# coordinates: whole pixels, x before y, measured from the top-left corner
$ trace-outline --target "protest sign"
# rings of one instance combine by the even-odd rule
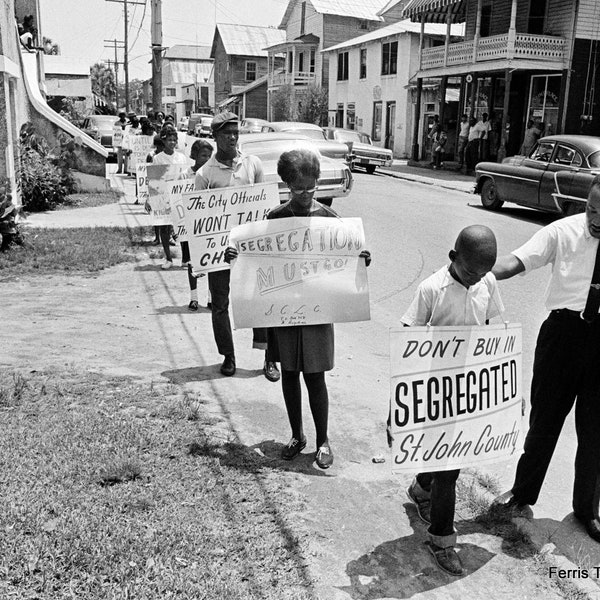
[[[391,396],[392,471],[396,473],[427,472],[456,469],[502,460],[516,455],[522,446],[521,423],[522,419],[521,354],[522,333],[520,324],[463,327],[404,327],[390,329]]]
[[[185,225],[185,211],[183,203],[183,193],[193,192],[195,185],[195,178],[190,178],[186,179],[181,179],[171,182],[169,197],[171,207],[172,223],[179,242],[188,241],[187,232]]]
[[[183,202],[185,210],[185,223],[193,266],[195,272],[208,272],[228,269],[229,265],[224,260],[224,252],[229,242],[229,233],[232,228],[240,224],[263,220],[270,208],[279,205],[278,183],[258,183],[244,186],[199,190],[183,194]]]
[[[113,128],[113,147],[118,147],[116,148],[122,147],[123,143],[124,133],[124,131],[120,125],[118,125]]]
[[[131,152],[128,158],[128,168],[130,172],[135,173],[137,165],[146,162],[147,155],[151,153],[154,148],[153,144],[154,136],[141,135],[134,135],[126,134],[126,139],[124,140],[124,144]]]
[[[238,249],[239,254],[231,273],[231,299],[234,324],[237,328],[305,325],[365,320],[370,320],[369,295],[365,261],[358,256],[364,248],[364,236],[362,220],[358,218],[292,217],[254,223],[234,228],[230,235],[230,243]]]
[[[173,224],[173,218],[171,212],[171,202],[170,200],[174,181],[177,180],[181,172],[186,168],[185,165],[161,165],[147,164],[148,194],[148,202],[151,208],[150,216],[153,225],[168,225]]]
[[[148,163],[145,162],[136,164],[136,197],[138,202],[143,205],[147,202],[149,198],[148,191],[148,182],[147,167]]]

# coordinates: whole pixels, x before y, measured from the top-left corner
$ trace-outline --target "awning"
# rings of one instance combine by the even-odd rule
[[[240,98],[237,96],[232,96],[234,97],[230,97],[218,104],[218,108],[221,109],[231,105],[235,103],[239,102]]]
[[[402,13],[402,17],[409,18],[414,22],[420,22],[423,14],[425,23],[446,23],[450,12],[452,23],[460,23],[465,21],[466,15],[466,0],[411,0],[405,7]]]

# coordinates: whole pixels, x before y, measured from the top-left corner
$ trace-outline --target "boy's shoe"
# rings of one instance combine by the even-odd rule
[[[286,446],[283,447],[281,454],[281,458],[285,460],[292,460],[298,456],[302,450],[306,447],[307,441],[304,436],[301,441],[293,437],[292,437]]]
[[[430,508],[430,499],[418,499],[415,494],[413,489],[413,485],[411,484],[406,491],[407,496],[415,505],[419,516],[421,520],[427,524],[431,525]]]
[[[273,382],[277,382],[280,378],[280,373],[275,362],[269,361],[264,361],[263,372],[265,376],[269,381]]]
[[[199,306],[197,300],[191,300],[188,306],[188,310],[193,311],[197,311]]]
[[[439,547],[431,542],[425,542],[429,550],[433,556],[435,561],[440,569],[451,575],[456,576],[462,575],[464,571],[459,557],[455,550],[452,546],[444,548]]]
[[[319,447],[316,453],[315,458],[317,465],[322,469],[326,469],[330,467],[333,463],[333,454],[330,447],[328,442]]]
[[[226,355],[222,364],[220,368],[220,372],[225,376],[233,376],[236,371],[236,366],[235,359],[234,355]]]
[[[161,267],[161,269],[166,270],[168,270],[172,268],[173,266],[173,262],[171,261],[165,261]]]

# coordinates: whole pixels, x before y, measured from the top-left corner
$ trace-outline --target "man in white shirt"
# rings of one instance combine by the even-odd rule
[[[527,242],[511,254],[499,258],[492,271],[499,281],[523,273],[552,263],[552,275],[546,293],[546,306],[550,313],[540,330],[536,346],[531,393],[530,427],[518,465],[512,489],[498,498],[495,503],[513,509],[535,504],[537,499],[564,422],[574,403],[578,445],[575,462],[575,478],[573,492],[573,508],[575,517],[583,524],[589,536],[600,543],[600,523],[597,518],[598,503],[595,492],[600,466],[600,319],[597,312],[600,302],[600,286],[593,275],[600,273],[600,178],[596,178],[589,194],[585,213],[557,220],[539,231]]]

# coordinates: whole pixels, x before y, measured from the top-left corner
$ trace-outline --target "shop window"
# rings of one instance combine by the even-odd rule
[[[371,135],[373,141],[381,141],[382,115],[382,102],[378,101],[373,103],[373,116],[372,137]]]
[[[382,44],[382,68],[381,75],[392,75],[397,73],[397,65],[398,43],[397,41]]]
[[[349,52],[340,52],[338,55],[338,61],[337,80],[339,81],[348,80],[348,74]]]
[[[335,127],[343,128],[344,112],[344,104],[337,104],[337,107],[335,119]]]
[[[346,116],[346,128],[353,130],[355,127],[355,104],[354,102],[348,103],[347,107]]]
[[[365,48],[361,48],[360,51],[360,68],[359,75],[360,79],[362,79],[366,78],[367,74],[367,49]]]

